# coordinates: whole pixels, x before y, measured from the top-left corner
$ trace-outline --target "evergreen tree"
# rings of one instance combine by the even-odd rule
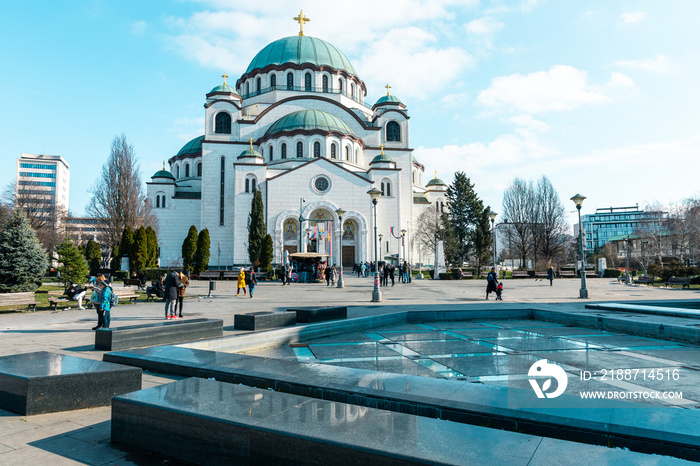
[[[94,241],[95,240],[90,239],[86,244],[84,254],[89,267],[90,273],[94,275],[96,271],[100,268],[101,256],[101,249],[99,244]]]
[[[80,284],[84,284],[88,273],[88,267],[85,258],[69,238],[66,238],[56,249],[58,263],[62,264],[58,268],[61,280],[66,287],[72,282]]]
[[[146,268],[148,261],[148,239],[146,229],[142,226],[136,230],[134,237],[134,241],[132,249],[131,264],[131,271],[140,272]]]
[[[476,262],[477,269],[480,273],[483,264],[488,264],[493,251],[492,252],[493,238],[490,223],[489,213],[491,212],[490,205],[483,209],[483,203],[479,199],[478,203],[482,206],[480,214],[477,218],[472,237],[473,245],[473,255]]]
[[[193,266],[197,249],[197,239],[198,241],[197,230],[193,224],[190,228],[187,236],[183,242],[181,252],[182,250],[183,269],[186,273],[193,270]]]
[[[36,290],[41,284],[42,278],[46,271],[48,263],[46,254],[37,239],[35,233],[31,228],[27,219],[21,212],[17,211],[7,219],[0,234],[0,292],[26,292]]]
[[[198,234],[197,245],[197,249],[195,254],[194,269],[194,273],[197,274],[207,270],[210,254],[210,238],[208,229],[204,229]]]
[[[118,243],[117,245],[112,246],[111,251],[110,269],[113,271],[118,270],[119,270],[120,266],[120,251]]]
[[[254,267],[258,266],[261,262],[260,258],[263,244],[266,234],[266,228],[264,214],[264,209],[261,191],[256,189],[253,196],[250,215],[248,221],[248,245],[249,259]]]
[[[456,244],[455,247],[456,261],[460,266],[467,258],[473,244],[473,236],[474,230],[483,209],[483,205],[474,190],[474,185],[464,172],[456,172],[453,183],[447,187],[447,203],[449,211],[449,223],[451,224]]]
[[[157,236],[154,230],[151,226],[147,226],[146,230],[148,241],[147,240],[148,248],[148,260],[146,266],[146,268],[152,269],[157,267],[158,251],[158,245]]]
[[[123,231],[121,240],[119,246],[119,250],[120,264],[121,266],[121,258],[125,256],[129,257],[129,269],[131,270],[133,262],[133,257],[132,259],[133,251],[134,238],[132,228],[126,227]]]
[[[273,241],[271,235],[267,234],[264,239],[261,251],[260,260],[260,269],[268,274],[268,277],[271,276],[272,269],[273,251]]]

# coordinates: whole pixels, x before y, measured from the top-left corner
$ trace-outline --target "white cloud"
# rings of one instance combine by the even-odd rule
[[[603,85],[592,85],[588,83],[588,77],[586,72],[570,66],[556,65],[548,71],[537,72],[526,75],[517,74],[494,78],[487,89],[479,93],[478,102],[489,110],[512,110],[529,113],[538,113],[556,110],[569,110],[584,105],[596,105],[606,103],[611,100],[611,94],[630,89],[634,87],[634,82],[628,77],[620,73],[612,73],[610,80]]]
[[[465,29],[469,34],[478,35],[491,35],[499,31],[504,27],[505,24],[490,17],[482,17],[469,22],[465,25]]]
[[[668,71],[670,68],[670,63],[666,55],[659,55],[653,59],[619,61],[614,63],[614,65],[628,68],[659,72]]]
[[[134,21],[136,22],[132,23],[131,30],[132,34],[136,35],[137,36],[142,36],[146,31],[148,27],[148,23],[145,21]]]
[[[528,130],[535,131],[547,131],[551,128],[550,125],[545,122],[538,120],[534,119],[531,115],[519,115],[507,119],[508,122],[513,123],[516,127],[521,128]]]
[[[646,17],[646,14],[642,11],[636,11],[634,12],[628,13],[624,13],[621,15],[624,24],[633,24],[638,22],[642,20]]]

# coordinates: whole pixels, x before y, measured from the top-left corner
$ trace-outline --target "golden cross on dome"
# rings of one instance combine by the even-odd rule
[[[163,170],[165,170],[165,161],[163,161]]]
[[[387,90],[387,96],[389,96],[390,95],[389,90],[391,87],[388,83],[385,87]]]
[[[384,145],[382,144],[380,145],[381,153],[382,154],[384,154],[383,149],[384,149]]]
[[[303,10],[300,10],[300,15],[292,19],[300,23],[300,29],[299,36],[304,36],[304,30],[303,32],[304,23],[307,22],[311,21],[309,18],[304,16]]]
[[[226,80],[228,77],[229,76],[225,73],[221,76],[224,80],[223,84],[226,85]]]
[[[249,140],[250,146],[251,151],[253,148],[253,139],[252,136]]]
[[[435,170],[435,179],[437,179],[437,170]]]

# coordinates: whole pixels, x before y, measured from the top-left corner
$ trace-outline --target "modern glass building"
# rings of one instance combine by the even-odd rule
[[[584,228],[585,238],[585,249],[591,250],[603,246],[614,238],[625,237],[633,235],[643,229],[651,223],[658,222],[667,216],[666,212],[655,210],[640,210],[638,205],[629,207],[609,207],[596,209],[595,214],[581,215],[581,222]],[[578,223],[574,229],[575,235],[578,235]]]

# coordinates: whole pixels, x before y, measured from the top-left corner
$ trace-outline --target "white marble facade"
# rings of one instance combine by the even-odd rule
[[[435,179],[423,187],[424,166],[416,161],[409,144],[409,115],[406,106],[387,91],[373,106],[365,105],[366,87],[344,55],[326,41],[301,35],[274,41],[254,57],[248,69],[233,87],[225,82],[206,94],[204,135],[188,143],[168,161],[169,167],[156,173],[147,184],[147,192],[159,221],[159,240],[162,266],[180,265],[181,245],[192,224],[200,231],[207,227],[211,240],[210,267],[229,267],[248,263],[247,242],[247,225],[254,188],[261,190],[266,212],[267,228],[273,239],[275,264],[280,262],[284,251],[305,252],[309,246],[306,230],[311,226],[310,220],[299,224],[300,213],[304,219],[325,219],[323,236],[331,234],[331,263],[340,264],[339,237],[343,231],[344,266],[374,258],[374,222],[370,197],[367,193],[373,186],[384,191],[377,205],[377,231],[385,237],[380,257],[398,253],[399,241],[392,238],[387,252],[386,239],[391,238],[390,227],[408,230],[405,254],[414,264],[418,262],[417,246],[411,251],[409,245],[419,212],[444,200],[445,184]],[[345,211],[342,230],[335,211],[340,208]],[[323,252],[328,242],[317,241],[314,247]],[[423,262],[429,261],[430,254],[423,250]]]

